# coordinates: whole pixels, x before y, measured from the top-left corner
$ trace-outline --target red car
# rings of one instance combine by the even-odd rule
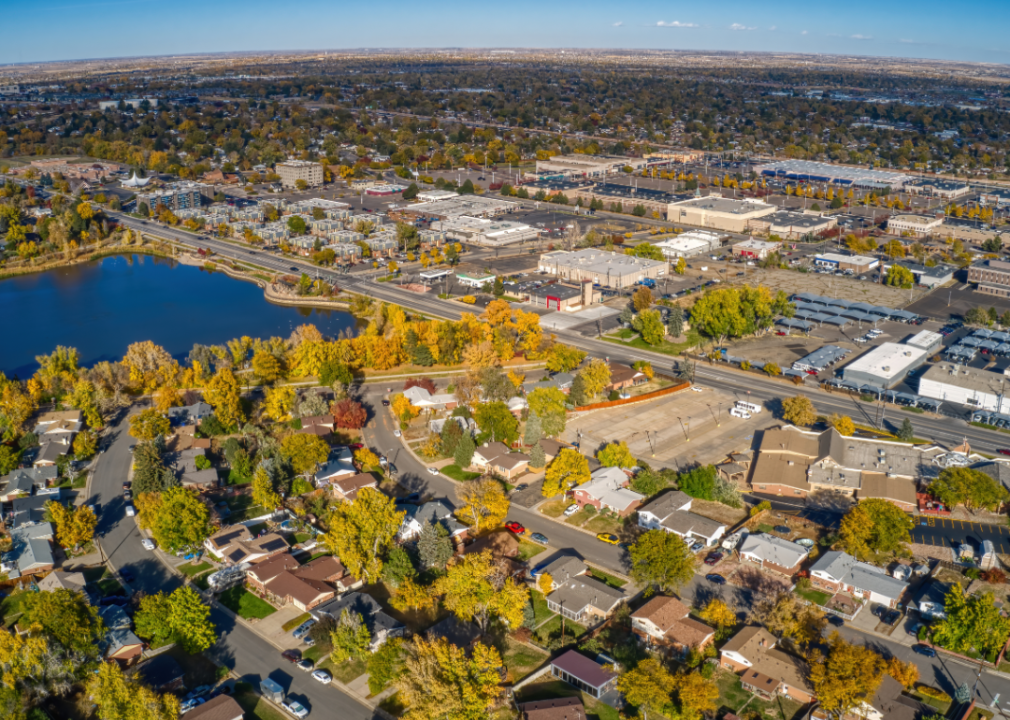
[[[282,656],[286,659],[291,662],[298,662],[301,658],[301,653],[297,650],[286,650],[282,652]]]
[[[363,448],[365,446],[361,443],[354,443],[349,446],[349,447],[354,450],[358,450]]]
[[[521,535],[525,533],[525,528],[521,523],[514,521],[510,521],[505,523],[505,527],[509,530],[516,534]]]
[[[1002,448],[1004,449],[999,449],[996,451],[1000,454],[1006,455],[1010,455],[1010,449]]]
[[[813,370],[805,370],[806,374],[810,375],[815,376],[819,373],[818,372]]]
[[[777,336],[786,336],[786,333],[782,331],[776,331],[775,334]]]

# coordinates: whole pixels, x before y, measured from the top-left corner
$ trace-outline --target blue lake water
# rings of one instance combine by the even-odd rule
[[[113,256],[73,267],[0,281],[0,328],[0,371],[25,379],[37,370],[36,355],[50,353],[57,345],[72,346],[79,350],[82,365],[121,359],[130,343],[148,339],[166,348],[175,358],[184,359],[194,344],[219,344],[244,334],[253,337],[288,336],[297,325],[314,323],[324,335],[335,336],[343,330],[355,328],[355,319],[348,313],[325,309],[281,306],[269,303],[258,286],[163,258],[141,255]]]

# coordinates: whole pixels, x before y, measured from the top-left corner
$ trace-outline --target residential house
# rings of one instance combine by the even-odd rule
[[[200,401],[191,405],[179,407],[170,408],[167,413],[169,420],[175,425],[199,424],[204,419],[213,413],[213,408],[205,402]]]
[[[559,455],[561,450],[572,447],[562,442],[546,438],[542,438],[538,443],[541,448],[544,452],[546,463],[549,464],[553,459]]]
[[[488,472],[491,466],[493,461],[497,456],[510,453],[510,448],[502,442],[487,442],[476,448],[472,461],[473,466]]]
[[[435,394],[430,393],[427,389],[418,386],[414,386],[404,391],[403,394],[410,402],[415,407],[423,409],[440,409],[451,410],[457,408],[458,402],[454,394],[449,393]]]
[[[508,447],[502,442],[491,442],[483,445],[476,450],[473,457],[472,464],[486,473],[492,473],[508,480],[512,479],[526,471],[531,457],[525,454],[516,452],[510,452]]]
[[[904,693],[904,687],[890,675],[885,674],[872,699],[861,704],[854,714],[866,720],[919,720],[937,715],[936,709],[909,696]]]
[[[318,416],[308,416],[300,418],[303,429],[312,426],[324,428],[326,430],[332,432],[335,428],[334,415],[322,415]]]
[[[658,596],[651,599],[631,615],[633,633],[637,636],[649,647],[657,646],[670,649],[681,655],[685,654],[692,648],[703,649],[713,642],[715,636],[713,628],[688,616],[691,610],[676,598],[667,596]]]
[[[621,589],[612,587],[603,582],[587,576],[578,576],[560,584],[546,599],[548,607],[552,612],[559,613],[576,622],[591,623],[607,618],[619,604],[627,599],[627,594]]]
[[[184,671],[175,659],[167,654],[160,654],[138,666],[138,672],[147,684],[157,692],[172,692],[184,687]]]
[[[802,563],[809,556],[809,550],[801,545],[769,534],[761,533],[755,533],[746,536],[738,548],[742,560],[754,563],[765,569],[791,576],[798,572]]]
[[[246,581],[248,585],[262,592],[266,590],[266,585],[282,573],[286,571],[294,570],[300,567],[300,563],[289,553],[284,552],[250,567],[246,573]]]
[[[303,612],[308,611],[317,606],[334,598],[338,592],[334,587],[326,583],[310,578],[302,577],[294,572],[285,570],[270,581],[266,586],[267,592],[282,605],[292,604]]]
[[[692,498],[682,491],[674,491],[663,494],[638,510],[638,525],[648,529],[661,529],[678,535],[686,540],[696,540],[708,546],[714,545],[726,532],[726,526],[719,522],[691,512]]]
[[[339,476],[330,483],[331,488],[334,495],[337,499],[353,502],[356,498],[359,491],[365,488],[370,488],[377,489],[378,485],[378,481],[374,475],[370,473],[361,473],[349,476]]]
[[[625,517],[638,508],[646,497],[627,488],[631,477],[620,468],[604,467],[591,473],[590,480],[574,489],[573,500],[582,508],[586,505],[591,505],[597,509],[608,509]]]
[[[537,566],[533,571],[533,577],[538,578],[543,574],[549,574],[552,580],[552,591],[562,586],[570,580],[587,574],[589,570],[588,566],[578,557],[571,555],[561,555],[546,565]]]
[[[47,423],[40,423],[32,430],[43,442],[46,437],[65,436],[72,437],[82,430],[83,424],[80,420],[71,420],[65,419]]]
[[[0,488],[0,501],[5,502],[11,502],[16,498],[30,496],[35,485],[34,479],[26,469],[16,469],[2,478],[3,484]],[[43,469],[55,471],[55,466],[48,468],[31,468],[31,470],[41,470]]]
[[[353,462],[353,454],[349,447],[339,447],[332,450],[326,463],[321,467],[317,469],[314,475],[314,482],[317,488],[327,486],[337,479],[346,476],[356,475],[358,471]]]
[[[605,664],[589,658],[575,650],[569,650],[551,661],[550,667],[552,676],[570,684],[594,698],[598,698],[615,689],[618,673],[605,668]]]
[[[527,702],[518,705],[519,710],[522,714],[522,720],[586,720],[587,716],[581,699],[577,697],[567,697],[565,698],[557,698]]]
[[[98,613],[102,620],[105,627],[105,634],[99,643],[99,647],[105,660],[115,660],[122,666],[128,666],[139,660],[142,654],[144,645],[143,641],[134,634],[130,618],[122,607],[115,605],[107,605],[99,608]]]
[[[81,572],[66,572],[55,570],[38,582],[38,587],[41,592],[51,592],[56,590],[63,589],[79,592],[86,595],[86,582],[85,578]]]
[[[574,375],[570,373],[556,373],[540,380],[533,380],[524,382],[522,386],[524,394],[528,396],[534,389],[549,388],[556,388],[568,395],[574,381]]]
[[[475,421],[471,418],[465,418],[458,416],[452,416],[444,418],[437,419],[429,421],[429,428],[430,432],[441,435],[443,429],[446,422],[455,422],[459,425],[463,432],[472,436],[476,433],[477,427]]]
[[[41,414],[36,422],[36,426],[40,426],[63,421],[76,422],[81,422],[83,418],[82,410],[72,409],[73,410],[51,411]]]
[[[744,688],[765,699],[772,699],[779,695],[784,695],[803,704],[811,702],[816,695],[809,681],[809,665],[803,660],[775,648],[778,640],[762,627],[745,627],[736,634],[720,649],[720,666],[740,674]]]
[[[333,556],[322,556],[302,566],[290,555],[285,553],[250,568],[245,577],[249,585],[272,596],[280,605],[292,604],[302,611],[307,611],[334,598],[338,592],[345,587],[336,583],[346,576],[346,568]]]
[[[619,391],[631,387],[643,384],[648,382],[648,378],[644,373],[624,364],[614,362],[610,362],[610,384],[605,388],[609,391],[617,390]]]
[[[245,563],[256,564],[286,551],[289,546],[284,537],[276,533],[269,533],[254,538],[246,525],[233,525],[221,529],[204,541],[204,547],[217,560],[230,564],[238,564]]]
[[[6,573],[9,579],[48,572],[53,569],[55,562],[50,542],[54,535],[53,525],[47,522],[39,522],[34,524],[23,524],[10,531],[11,547],[0,559],[0,572]]]
[[[360,614],[364,623],[370,634],[371,640],[370,651],[374,652],[379,647],[388,639],[395,637],[402,637],[406,629],[402,623],[383,611],[378,602],[369,595],[358,592],[350,592],[314,608],[309,611],[317,621],[323,617],[329,617],[338,621],[344,609],[351,613]]]
[[[946,597],[952,587],[952,583],[945,583],[934,579],[930,579],[921,586],[913,599],[909,604],[909,609],[917,610],[922,618],[929,620],[946,618],[945,607]]]
[[[830,551],[823,554],[810,569],[810,581],[815,587],[834,593],[845,592],[857,597],[892,608],[901,601],[908,589],[909,584],[889,576],[882,568],[859,561],[842,551]]]
[[[409,504],[399,506],[406,512],[397,538],[402,542],[418,537],[426,524],[440,523],[448,531],[450,539],[455,544],[460,545],[464,543],[467,537],[467,527],[455,520],[453,516],[454,508],[445,500],[432,500],[420,506]]]
[[[191,717],[187,720],[243,720],[244,716],[243,709],[231,696],[222,694],[215,697],[187,713]]]
[[[56,439],[50,440],[43,440],[40,436],[41,443],[34,456],[33,465],[36,467],[55,467],[59,459],[71,451],[72,438],[66,435],[55,435]]]
[[[180,473],[180,483],[182,486],[194,489],[200,492],[204,492],[218,487],[219,483],[218,471],[213,468]]]
[[[29,483],[39,490],[46,488],[58,478],[58,471],[55,466],[41,467],[17,468],[7,475],[0,478],[0,494],[9,493],[12,499],[19,494],[14,489],[26,489]],[[10,502],[5,498],[1,498],[5,502]],[[26,494],[30,494],[29,488]]]
[[[482,637],[482,633],[478,625],[473,622],[461,620],[454,615],[450,615],[444,619],[426,630],[424,634],[429,641],[440,639],[445,639],[450,644],[469,652],[472,648],[474,643]]]
[[[521,418],[524,411],[528,409],[529,406],[527,400],[521,396],[514,396],[508,400],[507,405],[510,412],[517,418]]]
[[[8,527],[19,528],[25,526],[45,523],[46,503],[53,498],[49,496],[35,495],[36,496],[14,498],[11,502],[12,514],[9,518]]]

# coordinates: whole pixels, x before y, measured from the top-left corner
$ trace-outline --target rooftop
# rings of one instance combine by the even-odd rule
[[[655,267],[666,267],[667,263],[663,261],[658,261],[590,248],[571,252],[565,251],[548,252],[540,257],[542,262],[570,268],[579,268],[598,273],[614,272],[624,274]]]
[[[602,665],[575,650],[569,650],[551,662],[552,666],[567,673],[594,688],[601,688],[618,676],[616,673],[604,669]]]
[[[895,380],[905,373],[912,365],[925,359],[927,355],[926,350],[920,347],[896,343],[887,342],[871,349],[844,367],[844,372],[860,372],[870,374],[888,381]]]
[[[999,373],[949,362],[941,362],[931,365],[920,377],[920,389],[923,382],[934,382],[991,394],[1002,395],[1010,391],[1010,378]]]
[[[676,203],[677,206],[726,214],[748,216],[757,213],[767,214],[776,210],[775,206],[762,203],[714,196],[708,196],[684,201]]]

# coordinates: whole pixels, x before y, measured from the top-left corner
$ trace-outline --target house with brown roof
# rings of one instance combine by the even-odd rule
[[[739,674],[744,688],[764,699],[772,699],[779,695],[784,695],[804,704],[811,702],[815,697],[815,692],[809,682],[809,665],[802,659],[777,649],[777,640],[765,628],[752,626],[743,628],[722,647],[720,653],[720,665]]]
[[[247,585],[264,592],[268,583],[284,572],[300,568],[300,564],[290,553],[282,553],[255,565],[250,568],[246,574]]]
[[[330,556],[322,556],[302,566],[291,554],[284,553],[250,568],[246,576],[247,583],[254,588],[265,593],[280,605],[292,604],[303,611],[307,611],[335,597],[339,593],[348,588],[339,581],[345,578],[346,570],[336,557]]]
[[[605,388],[609,391],[620,390],[649,382],[647,376],[643,373],[627,365],[610,361],[610,384]]]
[[[472,465],[484,472],[494,473],[506,479],[511,479],[526,471],[530,460],[528,455],[521,453],[513,453],[508,446],[500,442],[490,442],[478,447],[473,456]]]
[[[567,697],[527,702],[517,705],[522,715],[522,720],[586,720],[586,711],[579,697]]]
[[[551,675],[570,684],[594,698],[599,698],[611,690],[615,688],[618,677],[618,673],[608,669],[601,663],[586,656],[575,650],[570,650],[551,661]]]
[[[301,418],[301,423],[303,428],[311,426],[315,426],[324,428],[329,431],[333,431],[335,428],[335,421],[333,415],[321,415],[319,416],[308,416]]]
[[[243,720],[244,715],[242,708],[231,696],[222,694],[215,697],[187,713],[190,717],[189,720]]]
[[[675,597],[658,596],[653,598],[631,615],[632,631],[647,647],[657,647],[669,649],[680,655],[685,654],[692,648],[703,649],[714,641],[714,630],[706,624],[689,617],[690,609]]]
[[[376,489],[378,486],[378,482],[375,476],[370,473],[358,473],[358,474],[347,476],[340,476],[330,482],[331,488],[335,497],[338,499],[352,502],[356,499],[358,492],[366,487]]]
[[[309,578],[301,577],[294,572],[285,570],[269,582],[266,586],[266,592],[282,605],[291,604],[304,612],[332,599],[337,595],[336,588],[326,583]]]
[[[286,551],[289,546],[284,537],[276,533],[268,533],[254,538],[246,525],[233,525],[221,529],[204,541],[204,548],[218,560],[230,564],[249,563],[253,564],[261,562]]]

